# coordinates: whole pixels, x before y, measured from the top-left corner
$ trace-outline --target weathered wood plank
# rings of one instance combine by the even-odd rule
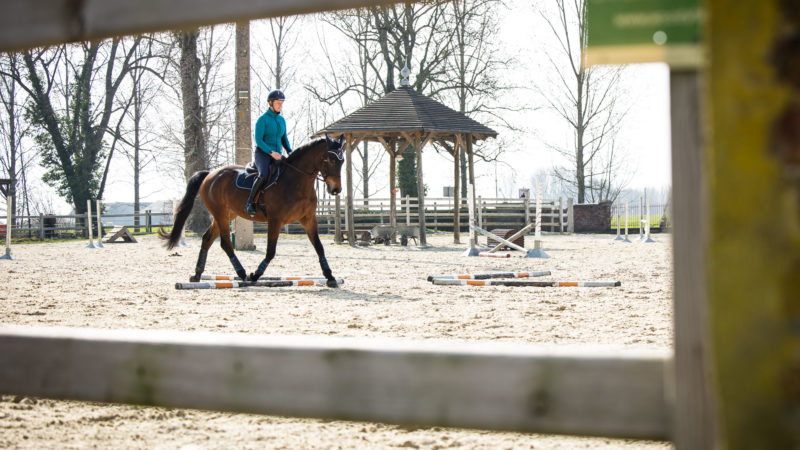
[[[0,392],[53,398],[126,403],[336,419],[376,421],[394,423],[622,437],[666,439],[669,434],[669,402],[665,399],[664,376],[668,352],[599,347],[575,347],[480,343],[409,342],[373,339],[366,340],[320,337],[237,335],[198,333],[52,328],[0,327]]]
[[[242,0],[229,0],[222,2],[214,0],[141,0],[137,1],[121,0],[90,0],[84,1],[62,0],[4,0],[2,4],[3,12],[0,16],[0,51],[7,51],[66,42],[88,40],[120,35],[183,28],[242,20],[343,9],[393,3],[385,0],[276,0],[264,1]]]

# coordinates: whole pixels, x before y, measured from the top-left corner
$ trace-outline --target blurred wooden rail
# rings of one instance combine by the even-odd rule
[[[227,0],[223,2],[215,0],[87,0],[83,1],[65,0],[3,0],[0,18],[0,51],[9,51],[68,42],[91,40],[126,34],[171,30],[241,20],[370,6],[394,3],[386,0],[271,0],[265,1],[243,0]]]
[[[669,353],[604,347],[574,347],[484,343],[455,343],[292,336],[238,335],[203,333],[56,328],[0,327],[0,389],[1,393],[87,401],[118,402],[148,405],[407,424],[618,437],[668,439],[670,415],[665,384]]]

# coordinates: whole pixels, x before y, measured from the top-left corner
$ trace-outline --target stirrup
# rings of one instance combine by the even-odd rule
[[[248,202],[245,207],[245,210],[248,215],[251,219],[255,217],[257,213],[256,207],[255,206],[255,202]]]

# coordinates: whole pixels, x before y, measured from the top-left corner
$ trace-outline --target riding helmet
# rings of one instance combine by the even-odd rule
[[[285,100],[285,96],[281,90],[274,90],[268,94],[268,102],[270,102],[274,100]]]

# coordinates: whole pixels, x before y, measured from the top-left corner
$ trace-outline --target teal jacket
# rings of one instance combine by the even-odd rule
[[[256,123],[255,130],[255,143],[260,150],[266,153],[275,152],[281,154],[281,147],[285,148],[288,154],[292,152],[286,133],[286,124],[284,118],[279,114],[277,114],[269,108],[265,113],[260,116]]]

